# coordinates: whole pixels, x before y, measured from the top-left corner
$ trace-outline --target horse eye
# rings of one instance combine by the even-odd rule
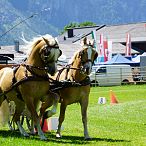
[[[50,54],[50,50],[46,48],[44,51],[44,55],[47,56]]]

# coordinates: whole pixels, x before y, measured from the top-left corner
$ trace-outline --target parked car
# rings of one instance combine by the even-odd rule
[[[91,81],[91,83],[95,83],[97,85],[102,86],[106,86],[121,85],[122,83],[126,83],[133,82],[132,72],[131,67],[130,65],[102,65],[98,66],[95,66],[94,65],[93,70],[89,76]]]

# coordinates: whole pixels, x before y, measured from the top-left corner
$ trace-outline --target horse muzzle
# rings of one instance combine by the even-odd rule
[[[57,67],[56,63],[54,63],[47,66],[48,69],[47,71],[52,77],[57,71]]]
[[[88,75],[91,73],[92,69],[92,65],[89,61],[88,63],[85,63],[83,67],[81,69],[82,73]]]

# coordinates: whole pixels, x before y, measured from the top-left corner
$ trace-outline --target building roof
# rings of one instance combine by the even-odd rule
[[[20,63],[24,60],[23,59],[27,58],[26,57],[27,50],[24,50],[22,45],[19,46],[19,51],[17,51],[15,50],[15,46],[1,46],[0,53],[1,55],[6,54],[14,54],[14,61],[13,59],[8,61],[10,63]]]
[[[73,36],[72,37],[68,37],[68,32],[58,37],[59,42],[62,44],[79,44],[82,37],[86,36],[91,39],[92,38],[91,31],[96,30],[96,36],[97,44],[99,44],[100,39],[100,35],[103,34],[104,38],[109,39],[107,40],[112,41],[113,47],[113,53],[115,54],[119,53],[124,54],[125,52],[126,36],[128,32],[131,36],[132,48],[132,53],[135,54],[141,54],[144,52],[146,52],[146,22],[141,22],[139,23],[126,24],[118,25],[110,25],[108,26],[104,25],[92,27],[75,28],[71,30],[74,32],[72,32]],[[65,36],[65,41],[64,39]]]
[[[86,36],[90,39],[92,38],[91,32],[94,30],[96,30],[96,38],[97,44],[99,44],[100,38],[100,34],[103,34],[104,38],[108,39],[108,41],[112,41],[112,50],[113,54],[119,54],[117,53],[124,54],[125,54],[126,34],[129,33],[130,33],[131,37],[132,47],[132,54],[141,54],[144,52],[146,52],[146,22],[142,22],[138,23],[129,24],[115,25],[101,25],[90,27],[74,28],[70,29],[69,28],[67,32],[57,37],[59,42],[60,49],[62,50],[64,55],[67,57],[67,60],[73,56],[74,52],[81,48],[80,39]],[[14,54],[15,60],[17,62],[21,62],[26,56],[27,49],[26,51],[25,49],[24,51],[23,46],[19,46],[19,51],[17,51],[15,50],[15,46],[1,46],[0,53],[1,54]],[[67,36],[71,35],[70,36],[70,37]]]
[[[79,27],[72,28],[67,30],[67,32],[63,33],[65,34],[60,35],[57,37],[60,43],[66,43],[66,44],[70,43],[74,43],[74,42],[79,40],[84,37],[89,35],[89,33],[90,35],[92,30],[97,30],[105,26],[106,25],[102,25],[100,26],[93,26]],[[68,33],[72,33],[71,36],[72,37],[67,37],[71,34]]]

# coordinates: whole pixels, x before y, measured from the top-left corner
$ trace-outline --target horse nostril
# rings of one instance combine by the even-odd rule
[[[86,68],[86,72],[89,73],[90,68],[88,68],[90,67]]]

